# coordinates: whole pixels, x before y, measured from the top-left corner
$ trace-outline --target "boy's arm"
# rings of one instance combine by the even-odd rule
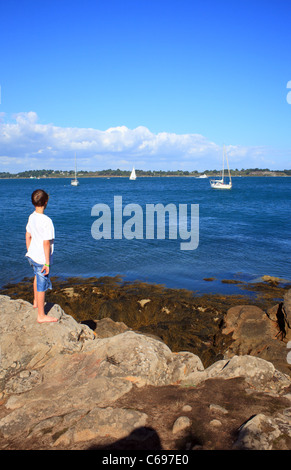
[[[44,240],[43,243],[44,252],[45,256],[45,263],[46,263],[43,267],[41,272],[45,271],[46,276],[48,274],[49,274],[50,253],[51,251],[51,241],[49,240]]]
[[[28,232],[26,232],[26,243],[27,251],[28,251],[31,241],[32,237],[30,233]]]

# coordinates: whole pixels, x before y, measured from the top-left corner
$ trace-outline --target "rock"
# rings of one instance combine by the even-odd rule
[[[196,371],[191,374],[182,382],[186,384],[196,385],[201,382],[212,378],[221,378],[226,379],[238,377],[243,377],[247,384],[257,390],[279,394],[284,392],[284,389],[290,387],[291,381],[289,377],[279,371],[277,371],[272,363],[256,357],[246,355],[244,356],[235,356],[228,360],[222,360],[217,362],[203,371]]]
[[[81,351],[88,340],[90,342],[96,338],[93,331],[85,325],[78,324],[72,317],[68,315],[57,305],[52,306],[49,312],[51,316],[58,318],[58,323],[38,324],[36,320],[36,313],[31,304],[25,301],[19,300],[12,300],[6,296],[0,296],[0,307],[1,311],[0,320],[1,356],[0,355],[1,367],[0,391],[3,390],[4,383],[18,371],[26,370],[39,366],[51,357],[57,354]]]
[[[67,296],[72,297],[77,297],[77,299],[80,295],[74,292],[74,288],[72,287],[69,287],[62,289],[62,292],[66,294]]]
[[[138,301],[141,306],[142,307],[143,307],[149,302],[151,302],[151,299],[143,299]]]
[[[132,379],[137,386],[152,385],[163,385],[180,382],[186,378],[188,374],[198,370],[205,370],[201,361],[195,354],[186,352],[174,353],[162,342],[151,337],[131,331],[127,331],[114,337],[100,339],[94,343],[88,344],[85,349],[87,351],[93,350],[101,362],[100,367],[99,374],[108,377],[122,377],[129,380]]]
[[[189,405],[184,405],[182,409],[182,411],[187,412],[188,412],[192,411],[192,407]]]
[[[171,361],[168,365],[170,375],[172,376],[172,383],[179,383],[186,379],[188,375],[191,375],[192,373],[204,371],[204,367],[199,357],[193,353],[180,351],[182,352],[174,353],[172,354]]]
[[[170,314],[171,312],[167,307],[163,307],[161,311],[163,313]]]
[[[111,319],[109,318],[105,318],[100,320],[96,320],[96,325],[95,332],[98,338],[103,338],[117,335],[126,331],[130,330],[125,323],[121,322],[115,322]]]
[[[172,429],[172,433],[175,434],[180,432],[190,427],[191,423],[190,419],[188,417],[184,416],[180,416],[175,422]]]
[[[203,298],[183,289],[169,289],[157,284],[149,284],[137,281],[133,283],[124,282],[120,276],[113,278],[108,277],[84,279],[78,278],[63,280],[54,279],[54,289],[47,294],[47,301],[60,305],[63,310],[77,321],[88,325],[94,331],[98,319],[109,318],[116,322],[124,322],[131,330],[157,336],[174,351],[189,351],[199,356],[205,367],[222,358],[223,351],[227,348],[225,338],[219,341],[220,329],[220,324],[224,316],[226,305],[231,306],[233,302],[237,303],[238,299],[231,296],[222,298],[218,295],[213,295]],[[21,298],[32,302],[31,282],[24,282],[5,286],[1,293],[9,295],[13,298]],[[151,302],[144,303],[147,299]],[[143,306],[138,302],[142,302]]]
[[[158,413],[153,402],[144,414],[140,403],[137,410],[131,407],[131,401],[124,407],[121,402],[132,392],[144,388],[147,395],[153,387],[169,388],[173,397],[172,402],[178,402],[176,393],[178,389],[184,394],[182,403],[190,403],[183,406],[183,413],[196,413],[195,401],[188,400],[188,389],[183,385],[197,385],[205,382],[197,393],[203,393],[203,387],[212,380],[212,387],[218,387],[214,383],[217,378],[220,382],[238,378],[244,378],[243,395],[248,395],[250,390],[274,396],[289,403],[291,378],[276,369],[272,363],[251,355],[236,356],[218,361],[205,369],[199,357],[188,351],[174,353],[161,340],[126,329],[124,324],[113,325],[111,320],[100,320],[108,336],[100,338],[86,325],[78,323],[57,305],[50,306],[50,314],[60,319],[57,323],[40,324],[36,323],[36,313],[31,304],[22,300],[13,301],[8,297],[0,295],[0,345],[1,349],[0,390],[0,447],[5,448],[7,442],[47,442],[49,447],[60,448],[80,448],[102,438],[123,439],[139,430],[140,437],[148,422],[148,415],[152,407],[154,415]],[[228,410],[214,403],[213,399],[220,403],[218,396],[221,384],[212,395],[212,405],[206,404],[206,423],[218,428],[228,417]],[[257,444],[264,446],[280,437],[290,418],[290,412],[286,411],[271,417],[274,427],[267,444]],[[263,418],[241,428],[236,446],[252,446],[253,438],[248,438],[256,425],[259,430],[265,429]],[[176,420],[171,420],[168,429],[175,435],[189,428],[192,434],[193,420],[188,416],[181,416]],[[281,441],[282,446],[288,445],[288,429]],[[176,405],[174,418],[179,411]],[[199,408],[201,396],[197,401]]]
[[[278,321],[277,314],[279,306],[279,304],[276,304],[268,309],[266,313],[267,313],[268,318],[276,324],[277,324]]]
[[[246,305],[233,307],[228,310],[224,320],[225,326],[222,331],[223,334],[227,335],[231,333],[234,341],[230,349],[238,354],[249,354],[253,352],[255,356],[278,332],[277,324],[270,322],[268,317],[264,311],[255,306]]]
[[[263,275],[265,276],[261,276],[263,277],[261,278],[263,282],[267,282],[273,284],[278,284],[280,282],[284,282],[285,280],[278,277],[276,277],[268,275]]]
[[[211,420],[209,424],[210,424],[210,426],[214,427],[218,427],[217,428],[222,426],[222,424],[220,420],[214,419],[212,420]]]
[[[289,295],[290,289],[284,297],[284,301],[268,309],[267,312],[268,317],[277,324],[278,330],[277,336],[279,336],[281,340],[285,339],[286,340],[291,339],[291,293]]]
[[[61,422],[58,418],[79,412],[88,419],[93,416],[103,416],[99,408],[107,409],[121,397],[130,391],[133,385],[142,386],[147,384],[156,385],[170,384],[179,381],[191,372],[204,369],[201,360],[192,353],[184,352],[174,354],[162,341],[131,331],[126,331],[107,338],[97,338],[89,327],[79,324],[71,317],[65,314],[57,304],[51,308],[50,313],[59,319],[58,323],[37,324],[35,311],[30,303],[1,296],[0,301],[1,313],[0,317],[1,361],[1,396],[6,398],[5,407],[9,414],[0,420],[0,434],[5,438],[12,436],[29,436],[33,429],[38,433],[53,423],[50,419],[54,416],[59,427]],[[69,432],[62,432],[62,439],[68,442],[77,442],[104,431],[105,427],[93,432],[91,424],[82,430],[86,423],[83,417],[78,426]],[[113,432],[114,436],[123,436],[122,423],[115,423],[119,431]],[[134,421],[139,424],[145,421],[145,417],[136,413]],[[124,433],[129,432],[136,426],[133,422],[128,427],[124,427]],[[116,414],[121,420],[125,419],[125,413]]]
[[[291,440],[291,407],[282,414],[278,414],[272,417],[265,415],[261,413],[253,417],[240,427],[238,438],[233,447],[236,450],[290,450]]]
[[[145,426],[147,421],[147,415],[134,410],[118,409],[114,409],[109,407],[105,409],[101,408],[95,408],[93,409],[79,420],[65,432],[61,434],[54,443],[54,447],[61,444],[70,445],[77,443],[90,441],[90,440],[105,436],[110,436],[116,439],[124,438],[137,428]]]
[[[228,414],[228,412],[225,408],[220,406],[221,405],[211,404],[209,407],[211,411],[216,412],[214,413]]]
[[[14,394],[18,394],[26,392],[30,390],[35,386],[41,383],[42,379],[42,375],[39,371],[35,370],[30,371],[28,370],[26,371],[22,371],[17,375],[10,378],[6,383],[5,388],[5,392],[7,395]]]
[[[275,306],[266,313],[258,307],[249,305],[232,307],[228,310],[224,320],[224,326],[221,332],[225,335],[232,335],[233,341],[224,355],[225,358],[230,358],[235,355],[250,355],[259,357],[273,363],[275,367],[284,373],[291,375],[291,370],[286,361],[286,346],[280,337],[280,323],[278,319],[278,306]]]
[[[290,330],[291,328],[291,290],[290,288],[284,296],[284,300],[283,303],[284,311],[286,319],[287,326]]]

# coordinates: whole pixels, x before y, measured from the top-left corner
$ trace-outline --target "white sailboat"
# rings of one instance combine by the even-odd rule
[[[222,174],[221,179],[217,180],[210,180],[210,184],[213,189],[231,189],[232,187],[232,183],[231,176],[229,168],[228,160],[226,152],[224,146],[223,151],[223,163]],[[224,171],[224,161],[226,157],[228,171],[229,183],[225,182]]]
[[[136,179],[136,175],[134,167],[133,168],[131,174],[129,178],[131,180],[135,180]]]
[[[75,155],[75,176],[74,180],[71,180],[71,185],[74,186],[78,186],[79,184],[79,182],[77,178],[77,171],[76,156],[76,152]]]

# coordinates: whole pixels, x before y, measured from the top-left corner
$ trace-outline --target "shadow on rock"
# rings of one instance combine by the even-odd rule
[[[44,311],[47,316],[53,307],[54,307],[55,303],[53,302],[46,302],[44,307]]]
[[[153,428],[149,427],[140,427],[131,432],[127,437],[121,439],[107,445],[93,445],[86,450],[163,450],[161,443],[160,438],[158,434]]]

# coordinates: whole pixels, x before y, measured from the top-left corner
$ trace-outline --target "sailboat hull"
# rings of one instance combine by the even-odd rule
[[[222,183],[219,181],[213,181],[215,182],[210,182],[211,187],[214,189],[230,189],[232,188],[232,184],[231,183],[227,184],[226,183]]]

